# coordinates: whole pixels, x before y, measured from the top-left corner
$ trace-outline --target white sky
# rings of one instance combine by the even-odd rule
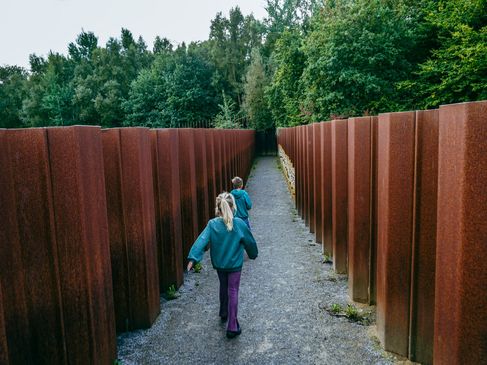
[[[28,56],[32,53],[45,56],[50,50],[66,54],[68,43],[74,41],[83,28],[86,31],[93,31],[99,40],[99,44],[104,46],[109,37],[120,37],[121,27],[129,29],[136,40],[140,34],[151,49],[156,35],[170,39],[174,43],[208,39],[210,22],[219,10],[228,15],[228,10],[238,4],[244,15],[253,13],[256,18],[261,19],[265,16],[265,0],[104,0],[0,0],[0,64],[18,65],[28,68]]]

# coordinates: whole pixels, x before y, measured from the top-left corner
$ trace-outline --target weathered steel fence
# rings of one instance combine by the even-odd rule
[[[298,211],[323,247],[325,253],[332,256],[336,272],[348,273],[350,297],[353,301],[377,304],[377,331],[385,349],[425,364],[481,364],[487,361],[487,110],[487,101],[442,106],[437,110],[381,114],[377,117],[350,118],[279,130],[278,143],[294,165],[296,206]]]
[[[91,126],[75,126],[63,128],[44,128],[0,131],[0,364],[112,364],[116,358],[116,332],[150,327],[160,312],[160,294],[173,285],[178,288],[183,282],[183,269],[189,248],[208,219],[214,215],[214,200],[217,193],[230,189],[231,177],[238,175],[244,178],[248,176],[254,154],[254,131],[244,130],[122,128],[105,130]]]

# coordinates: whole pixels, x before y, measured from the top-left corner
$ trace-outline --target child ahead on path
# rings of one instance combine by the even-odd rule
[[[243,188],[243,180],[239,177],[233,177],[232,182],[234,188],[231,192],[235,199],[237,211],[236,213],[236,217],[241,218],[247,225],[250,229],[249,217],[248,212],[252,207],[252,203],[248,194]]]
[[[210,252],[212,264],[217,271],[220,284],[220,309],[219,314],[223,322],[228,319],[226,337],[233,338],[241,334],[241,330],[237,319],[238,305],[238,296],[241,272],[243,261],[243,251],[245,250],[250,259],[255,259],[259,253],[253,236],[246,224],[240,218],[234,217],[235,203],[233,196],[228,193],[222,193],[216,199],[216,207],[215,212],[217,217],[209,221],[206,227],[197,239],[189,252],[187,270],[190,271],[194,264],[201,261],[206,247],[210,244]]]

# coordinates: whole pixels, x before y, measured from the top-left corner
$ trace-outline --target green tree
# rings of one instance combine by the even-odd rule
[[[20,117],[20,113],[22,109],[22,102],[26,95],[26,87],[27,73],[23,68],[16,66],[5,66],[0,68],[0,128],[19,128],[24,126]]]
[[[437,47],[433,48],[430,57],[418,66],[417,77],[402,83],[401,87],[414,95],[414,108],[428,108],[437,107],[441,104],[487,99],[487,2],[483,0],[442,0],[440,1],[431,1],[423,9],[425,16],[425,28],[433,35]]]
[[[219,104],[220,112],[216,116],[214,122],[215,127],[221,129],[237,129],[242,128],[241,119],[242,111],[237,110],[235,102],[225,95],[224,91],[222,94],[222,104]]]
[[[249,119],[251,127],[257,130],[266,130],[273,127],[272,117],[265,98],[265,89],[269,82],[267,77],[264,63],[261,55],[259,49],[255,48],[252,53],[252,60],[246,75],[244,89],[244,98],[243,109],[246,113]]]
[[[303,49],[307,60],[301,83],[305,91],[305,110],[313,114],[313,120],[327,119],[331,116],[348,116],[402,109],[402,99],[397,87],[398,83],[409,78],[418,60],[417,48],[420,28],[418,24],[420,18],[414,1],[353,0],[337,0],[326,4],[313,18],[312,30],[306,39]]]

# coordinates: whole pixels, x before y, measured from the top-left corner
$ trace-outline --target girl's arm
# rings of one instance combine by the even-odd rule
[[[243,234],[242,243],[243,241],[245,251],[246,251],[249,258],[253,259],[257,258],[258,254],[258,250],[256,242],[250,230],[245,223],[241,222],[244,223],[240,225],[241,230]]]
[[[194,243],[188,255],[188,260],[190,260],[190,263],[195,262],[200,262],[202,259],[205,251],[205,247],[209,244],[210,240],[210,224],[209,222],[202,232]],[[191,269],[192,265],[188,265],[188,271]]]

